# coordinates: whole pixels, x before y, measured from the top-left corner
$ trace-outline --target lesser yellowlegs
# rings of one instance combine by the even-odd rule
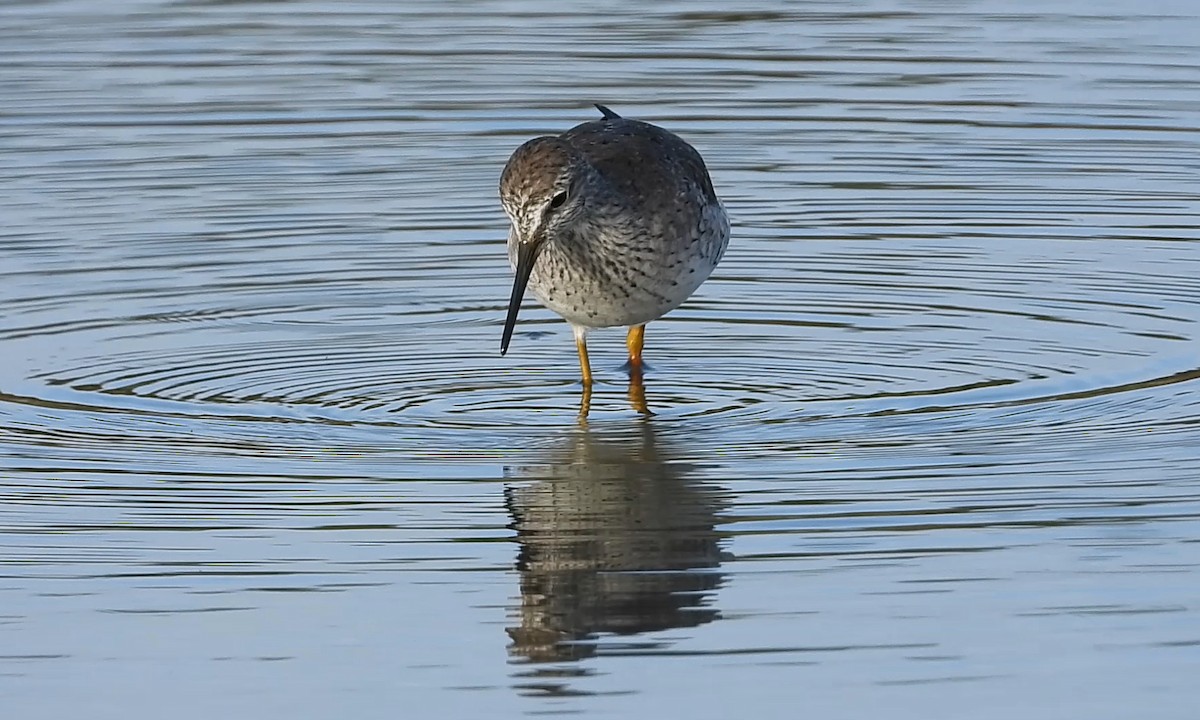
[[[730,224],[700,154],[681,138],[652,124],[623,118],[600,104],[601,120],[583,123],[560,135],[534,138],[520,146],[511,156],[500,178],[500,197],[511,224],[507,248],[515,276],[500,348],[502,356],[507,350],[527,285],[544,305],[566,319],[574,329],[584,387],[593,384],[585,339],[590,329],[629,325],[627,340],[630,376],[640,381],[645,324],[678,307],[702,284],[719,262],[729,242]]]

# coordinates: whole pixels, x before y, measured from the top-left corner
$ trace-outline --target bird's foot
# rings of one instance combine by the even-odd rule
[[[635,377],[642,378],[647,371],[654,369],[643,361],[636,362],[628,360],[619,368],[628,375],[631,379]]]

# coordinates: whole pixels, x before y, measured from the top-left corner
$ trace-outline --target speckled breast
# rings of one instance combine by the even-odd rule
[[[637,236],[621,236],[601,230],[568,240],[547,242],[540,253],[528,286],[544,305],[574,325],[591,328],[638,325],[657,319],[682,304],[707,279],[722,257],[729,241],[730,227],[724,208],[718,202],[704,209],[691,231]],[[515,246],[510,242],[510,261],[515,260]]]

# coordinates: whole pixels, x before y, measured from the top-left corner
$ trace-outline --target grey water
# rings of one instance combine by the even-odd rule
[[[566,4],[541,0],[446,2],[61,1],[0,4],[0,713],[6,718],[652,717],[1193,718],[1200,701],[1200,6],[1190,1],[827,2]],[[590,345],[598,383],[585,421],[570,327],[529,299],[507,357],[496,352],[510,283],[496,183],[506,158],[523,140],[597,117],[592,101],[675,130],[702,152],[734,224],[726,260],[689,303],[647,329],[646,417],[627,398],[621,332],[596,333]]]

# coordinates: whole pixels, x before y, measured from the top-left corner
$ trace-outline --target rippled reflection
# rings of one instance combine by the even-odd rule
[[[676,454],[671,443],[657,436],[651,422],[641,421],[615,432],[578,427],[547,453],[543,463],[508,468],[508,477],[534,482],[508,485],[505,494],[519,546],[520,606],[516,613],[517,624],[509,628],[511,654],[534,661],[573,660],[603,652],[598,636],[604,633],[627,635],[707,623],[719,617],[711,597],[721,583],[719,536],[715,529],[723,497],[718,487],[689,478],[689,465],[675,461]]]

